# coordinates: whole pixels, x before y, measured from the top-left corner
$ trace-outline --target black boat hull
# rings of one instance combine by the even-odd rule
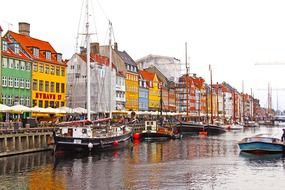
[[[54,137],[55,141],[55,150],[58,151],[64,151],[83,152],[92,152],[90,151],[98,152],[106,150],[114,150],[122,148],[129,144],[129,143],[132,139],[132,134],[131,132],[123,135],[110,137],[98,138],[78,138],[66,137],[56,136]]]
[[[177,125],[177,129],[179,133],[184,134],[200,135],[198,134],[201,132],[207,132],[207,135],[216,135],[221,134],[226,132],[226,130],[222,127],[215,125],[205,125],[192,123],[182,122],[182,123]]]

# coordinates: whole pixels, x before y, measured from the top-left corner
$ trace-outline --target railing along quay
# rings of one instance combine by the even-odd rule
[[[53,139],[53,130],[56,128],[50,127],[41,127],[39,128],[14,128],[0,129],[0,157],[2,156],[6,156],[25,153],[32,152],[48,150],[52,150],[54,145],[50,145]]]

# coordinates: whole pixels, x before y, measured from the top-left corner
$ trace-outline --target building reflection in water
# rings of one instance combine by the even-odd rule
[[[62,175],[61,177],[56,174],[53,169],[53,163],[54,159],[51,152],[40,152],[36,153],[26,154],[20,155],[0,158],[0,189],[39,189],[39,187],[43,189],[53,189],[58,190],[65,189],[64,183],[64,178]]]

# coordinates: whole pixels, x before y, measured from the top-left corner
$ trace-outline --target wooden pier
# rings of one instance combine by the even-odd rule
[[[0,130],[0,157],[12,155],[38,151],[51,150],[53,149],[52,140],[53,142],[53,132],[54,128],[50,127],[44,127],[42,128],[36,128],[10,129],[6,129]]]

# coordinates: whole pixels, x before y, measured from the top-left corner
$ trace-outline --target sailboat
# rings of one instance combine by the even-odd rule
[[[163,105],[162,98],[162,85],[163,84],[159,83],[160,93],[160,112],[159,121],[155,120],[146,120],[145,122],[145,126],[140,135],[141,139],[144,140],[167,140],[172,139],[179,138],[179,134],[175,133],[174,128],[174,126],[172,122],[164,120],[162,117],[162,103]]]
[[[195,134],[193,135],[199,134],[215,135],[220,134],[226,132],[226,131],[223,127],[216,125],[213,124],[213,109],[212,90],[212,71],[210,66],[209,65],[210,72],[211,84],[210,88],[211,102],[211,123],[208,122],[205,124],[197,122],[190,121],[189,123],[188,118],[188,94],[190,94],[188,90],[188,86],[189,78],[188,70],[189,68],[187,65],[187,42],[185,46],[186,52],[186,74],[185,78],[186,90],[186,101],[187,105],[186,106],[187,116],[186,118],[187,120],[183,122],[183,121],[178,124],[177,127],[177,128],[180,133],[187,134]],[[190,86],[189,88],[191,88],[191,84]],[[207,92],[206,95],[207,97]]]
[[[86,35],[87,61],[86,59],[87,67],[87,120],[74,121],[68,122],[63,122],[59,124],[57,129],[54,133],[55,146],[55,150],[72,151],[81,152],[86,151],[93,152],[107,150],[112,150],[124,147],[128,144],[132,137],[132,129],[126,125],[122,124],[123,125],[112,126],[111,123],[112,116],[111,103],[109,104],[110,110],[109,118],[100,119],[93,121],[91,120],[90,101],[90,88],[91,90],[90,81],[90,44],[89,40],[90,38],[88,16],[88,1],[86,1],[87,18],[86,27]],[[110,74],[112,67],[112,56],[111,37],[109,42],[110,54],[109,62]],[[111,23],[109,20],[110,32],[110,37],[111,35]],[[111,88],[111,85],[108,86]]]

